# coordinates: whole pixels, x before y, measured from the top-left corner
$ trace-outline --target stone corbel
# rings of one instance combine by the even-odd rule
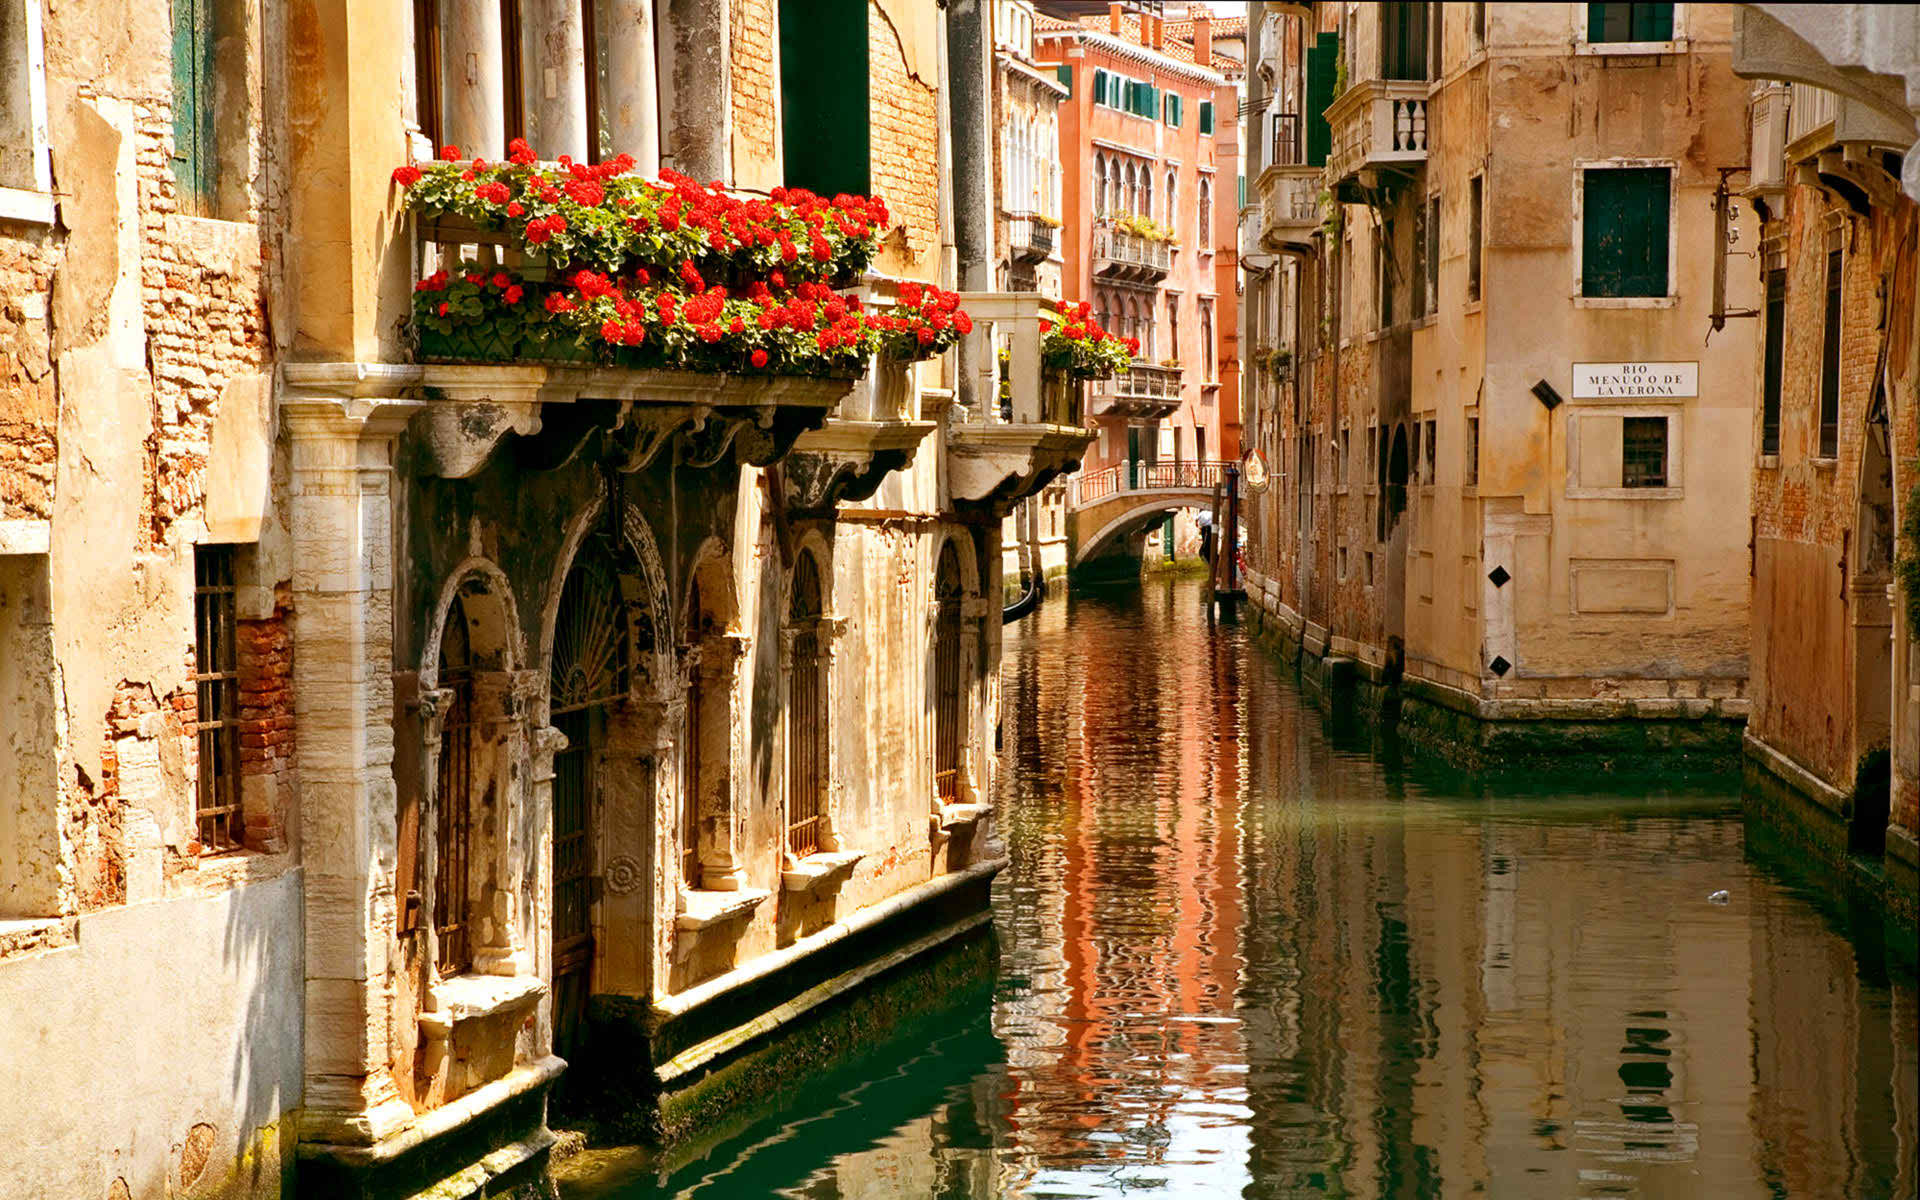
[[[569,747],[570,741],[564,733],[550,725],[535,727],[531,732],[530,743],[531,777],[534,784],[549,783],[554,777],[554,763],[556,755]]]
[[[619,469],[629,474],[646,468],[677,432],[683,429],[701,427],[713,415],[711,406],[701,405],[651,406],[623,400],[614,428],[625,455]]]

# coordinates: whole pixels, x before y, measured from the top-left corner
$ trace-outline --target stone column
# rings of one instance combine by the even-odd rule
[[[659,126],[665,131],[659,145],[660,162],[701,182],[730,179],[731,94],[730,64],[731,0],[657,0],[663,11],[660,31],[656,39]]]
[[[359,380],[344,380],[339,392],[294,390],[281,403],[291,441],[295,704],[301,744],[299,779],[306,895],[305,1086],[302,1140],[365,1145],[379,1140],[413,1119],[390,1074],[390,964],[394,929],[395,791],[393,771],[392,458],[395,439],[420,402],[356,396]]]
[[[606,46],[607,72],[600,96],[609,145],[613,153],[630,153],[636,161],[635,172],[648,178],[657,173],[660,161],[659,127],[661,110],[656,73],[656,38],[653,0],[609,0],[607,28],[595,30]]]
[[[983,0],[949,0],[946,19],[949,90],[953,221],[958,290],[979,292],[993,288],[993,233],[990,198],[992,118],[988,98],[988,34]],[[990,384],[995,360],[992,344],[980,338],[966,338],[958,350],[958,402],[977,415],[984,406],[997,407],[997,390]]]
[[[741,710],[742,671],[752,639],[742,634],[724,633],[704,638],[689,665],[689,704],[701,703],[706,696],[716,698],[719,712],[713,720],[704,710],[700,715],[703,744],[696,749],[701,763],[719,763],[719,780],[712,786],[705,786],[705,780],[691,780],[698,835],[697,853],[700,865],[700,885],[703,890],[734,891],[746,886],[741,844],[743,837],[743,806],[740,799],[742,753],[736,728]]]
[[[595,69],[593,49],[584,42],[583,0],[535,0],[527,9],[525,18],[534,51],[526,69],[532,101],[528,124],[528,140],[545,159],[556,159],[563,153],[583,162],[589,157],[586,73]]]
[[[445,143],[459,147],[465,157],[503,158],[505,151],[506,98],[504,94],[501,10],[499,0],[442,0],[442,121]]]

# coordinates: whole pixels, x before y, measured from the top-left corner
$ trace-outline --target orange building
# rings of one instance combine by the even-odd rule
[[[1059,105],[1064,300],[1087,300],[1106,329],[1140,341],[1133,371],[1094,385],[1087,410],[1101,433],[1082,470],[1176,460],[1237,459],[1240,445],[1235,234],[1240,164],[1235,77],[1242,64],[1215,49],[1215,25],[1224,37],[1235,36],[1226,23],[1196,12],[1190,20],[1170,20],[1155,6],[1112,3],[1104,16],[1069,17],[1074,6],[1039,5],[1063,15],[1036,19],[1035,59],[1054,67],[1072,94]]]

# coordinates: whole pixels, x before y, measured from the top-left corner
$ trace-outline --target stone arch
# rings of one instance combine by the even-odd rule
[[[621,566],[636,571],[637,588],[629,589],[628,602],[644,606],[644,616],[652,623],[652,651],[644,657],[647,689],[653,699],[663,699],[674,690],[673,612],[663,559],[649,524],[639,512],[629,506],[624,512],[622,550],[632,557]],[[538,668],[543,676],[551,669],[554,638],[564,585],[586,538],[603,519],[605,500],[597,498],[571,519],[547,587],[540,620]],[[544,718],[550,698],[542,690],[540,715]]]
[[[1096,556],[1109,543],[1122,534],[1150,522],[1151,518],[1182,509],[1210,510],[1212,497],[1196,495],[1152,498],[1129,508],[1106,521],[1088,538],[1080,543],[1074,554],[1076,563]]]
[[[674,843],[679,878],[686,889],[735,891],[746,885],[741,848],[742,806],[739,799],[740,732],[736,699],[749,640],[739,629],[740,616],[730,549],[717,537],[709,537],[694,553],[681,606],[680,641],[686,682]]]
[[[455,566],[438,591],[422,653],[420,676],[422,690],[438,685],[440,649],[450,620],[457,611],[464,620],[466,641],[472,653],[495,670],[512,670],[526,658],[514,593],[504,571],[489,559],[473,555]]]
[[[1864,422],[1847,579],[1851,647],[1855,776],[1849,839],[1851,851],[1873,855],[1883,854],[1891,806],[1894,654],[1893,641],[1894,482],[1891,431],[1883,374],[1875,376],[1875,393]]]

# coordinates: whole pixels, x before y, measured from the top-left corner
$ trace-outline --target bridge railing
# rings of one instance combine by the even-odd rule
[[[1110,466],[1094,472],[1082,472],[1070,480],[1070,506],[1077,508],[1128,492],[1177,489],[1210,490],[1223,481],[1227,462],[1223,460],[1141,462]]]

